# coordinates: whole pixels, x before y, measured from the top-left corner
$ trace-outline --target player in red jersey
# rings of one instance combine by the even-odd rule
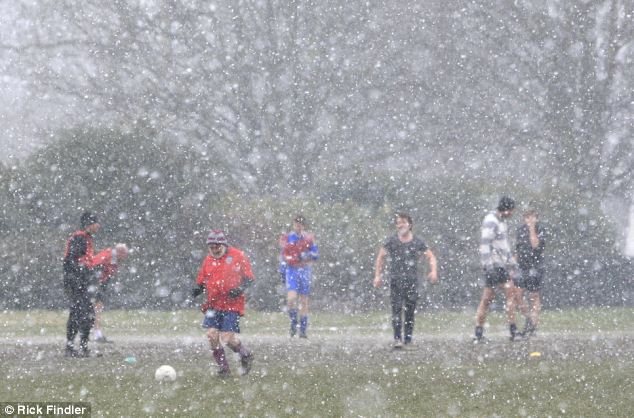
[[[281,261],[284,267],[285,281],[287,292],[287,301],[290,320],[290,336],[292,337],[296,334],[299,314],[300,338],[307,338],[308,318],[308,303],[311,287],[311,264],[319,258],[318,248],[313,234],[305,232],[306,220],[302,215],[298,215],[294,218],[293,231],[282,236],[279,241],[281,249]],[[299,311],[298,308],[298,298],[299,300]]]
[[[206,291],[207,299],[201,308],[205,315],[202,325],[207,330],[207,334],[215,360],[219,366],[219,375],[224,376],[230,375],[230,369],[223,345],[225,344],[232,350],[240,355],[244,375],[249,372],[252,364],[253,354],[238,338],[240,317],[244,315],[245,303],[244,291],[253,283],[254,279],[249,260],[239,249],[229,246],[222,230],[213,230],[208,234],[207,243],[210,252],[204,260],[196,280],[197,285],[191,293],[194,297]]]
[[[95,315],[94,328],[94,341],[100,343],[112,342],[106,338],[102,331],[101,322],[101,313],[103,312],[105,304],[107,300],[107,290],[109,281],[117,272],[119,263],[127,258],[128,252],[127,244],[119,243],[112,249],[107,249],[100,252],[94,257],[96,263],[102,265],[95,269],[95,275],[98,280],[98,286],[94,298]]]

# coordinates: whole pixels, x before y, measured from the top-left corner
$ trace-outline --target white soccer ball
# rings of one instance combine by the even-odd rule
[[[155,372],[155,380],[159,382],[171,382],[175,381],[177,376],[175,370],[172,366],[166,365],[161,365]]]

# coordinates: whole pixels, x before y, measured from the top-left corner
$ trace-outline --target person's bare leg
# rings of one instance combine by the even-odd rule
[[[476,325],[481,327],[484,325],[489,307],[491,303],[495,296],[495,292],[493,288],[489,287],[485,287],[476,313]]]
[[[493,288],[489,287],[485,287],[476,313],[475,341],[477,342],[482,340],[483,336],[483,327],[486,320],[487,313],[490,305],[492,301],[495,296],[495,292]]]
[[[529,292],[529,299],[531,306],[530,318],[532,324],[533,332],[537,326],[539,322],[539,317],[541,309],[541,303],[540,292],[539,291],[535,292]]]
[[[502,285],[505,293],[505,298],[507,321],[509,325],[510,337],[511,341],[513,341],[517,335],[516,316],[516,307],[515,303],[516,295],[516,287],[511,279],[508,282]]]

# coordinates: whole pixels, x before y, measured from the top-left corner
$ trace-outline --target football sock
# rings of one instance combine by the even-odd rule
[[[229,367],[228,362],[226,358],[224,348],[221,346],[213,350],[213,356],[222,371],[228,371]]]
[[[94,329],[94,337],[95,339],[99,339],[103,337],[102,331],[100,329],[96,329],[95,331]]]
[[[300,319],[300,333],[305,335],[307,331],[308,323],[308,317],[307,315],[303,315]]]
[[[510,333],[512,337],[516,337],[515,336],[517,332],[517,328],[515,323],[509,325],[509,327]]]
[[[289,311],[289,315],[291,323],[291,327],[294,329],[297,327],[298,311],[297,309],[290,309]]]
[[[481,339],[483,336],[483,327],[479,326],[476,326],[475,329],[475,336],[477,339]]]

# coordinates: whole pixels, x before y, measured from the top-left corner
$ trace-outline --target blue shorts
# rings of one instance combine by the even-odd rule
[[[202,323],[202,328],[209,329],[211,328],[220,330],[222,332],[227,332],[240,333],[239,323],[240,321],[240,316],[238,312],[225,311],[221,311],[210,309],[206,313]]]
[[[303,267],[298,267],[286,266],[286,283],[287,291],[294,291],[301,295],[307,295],[310,293],[311,283],[311,270],[309,266]]]

